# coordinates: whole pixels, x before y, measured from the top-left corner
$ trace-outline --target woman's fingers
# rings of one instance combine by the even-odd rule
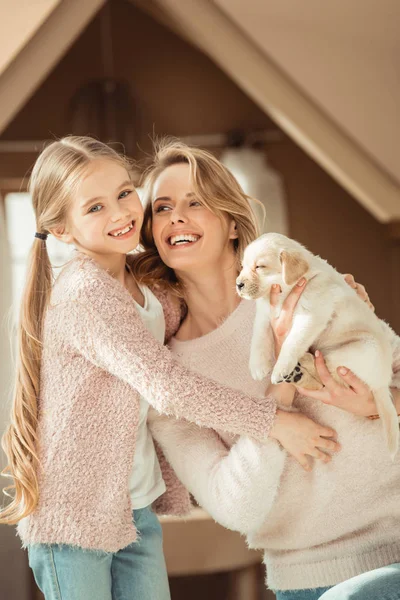
[[[277,305],[279,300],[279,296],[281,292],[281,288],[278,284],[274,284],[271,288],[270,293],[270,305],[275,308]]]
[[[334,395],[340,393],[342,389],[340,385],[333,379],[327,367],[323,356],[321,352],[317,350],[315,353],[315,366],[321,381],[331,394]]]
[[[375,311],[375,307],[371,302],[368,294],[364,285],[357,283],[354,278],[353,274],[344,274],[344,278],[347,284],[355,290],[357,294],[368,306],[372,311]]]
[[[309,390],[305,388],[299,387],[301,386],[296,386],[296,388],[299,394],[306,397],[311,398],[318,400],[322,402],[326,402],[328,396],[326,390]]]
[[[305,278],[301,278],[295,286],[294,286],[285,300],[282,307],[282,310],[291,314],[292,315],[300,297],[304,290],[306,281]]]
[[[368,386],[363,382],[351,371],[345,367],[338,367],[337,371],[340,377],[353,389],[355,393],[360,394],[368,394],[369,390]]]
[[[354,289],[357,289],[357,285],[355,281],[354,276],[351,274],[345,274],[344,277],[345,280],[348,285]]]

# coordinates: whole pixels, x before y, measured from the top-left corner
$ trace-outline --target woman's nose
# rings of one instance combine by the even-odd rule
[[[187,219],[182,211],[177,211],[179,210],[175,209],[170,213],[171,217],[170,215],[171,222],[172,224],[180,222],[183,223],[187,222]]]

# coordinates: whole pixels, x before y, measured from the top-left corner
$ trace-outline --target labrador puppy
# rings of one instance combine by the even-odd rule
[[[248,246],[244,253],[241,272],[237,279],[237,291],[241,297],[256,300],[257,306],[253,333],[249,368],[254,379],[262,379],[270,375],[272,383],[290,382],[308,389],[320,389],[322,385],[315,367],[313,352],[317,349],[321,351],[331,374],[341,385],[346,385],[335,371],[340,366],[345,366],[370,387],[382,422],[388,447],[392,458],[398,449],[399,429],[397,414],[389,389],[392,376],[392,361],[395,333],[387,324],[376,316],[345,282],[343,276],[324,260],[314,255],[299,243],[280,234],[269,233],[263,235]],[[279,311],[286,296],[301,277],[305,278],[307,283],[294,312],[292,326],[275,363],[273,334],[270,324],[271,307],[269,301],[271,286],[278,283],[282,290],[279,306],[275,310]]]

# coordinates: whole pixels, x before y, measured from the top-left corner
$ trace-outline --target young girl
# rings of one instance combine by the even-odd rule
[[[13,479],[14,499],[0,514],[0,523],[19,523],[18,531],[29,552],[29,560],[37,582],[47,600],[125,600],[132,599],[165,600],[169,595],[159,523],[150,506],[157,500],[159,510],[183,513],[188,509],[188,495],[166,464],[160,466],[146,422],[149,401],[159,411],[236,433],[244,433],[262,440],[273,435],[294,452],[307,451],[312,439],[333,435],[333,430],[276,410],[276,400],[227,389],[183,368],[163,346],[165,326],[161,304],[150,290],[134,281],[126,254],[137,247],[143,218],[142,206],[130,180],[128,162],[104,144],[90,138],[67,137],[46,147],[34,166],[30,185],[37,226],[21,311],[17,376],[11,423],[2,441],[9,460],[8,472]],[[77,255],[62,271],[54,284],[45,242],[49,232],[77,249]],[[291,431],[296,423],[297,438],[291,441]],[[175,316],[177,309],[170,308],[167,316]]]
[[[343,377],[352,387],[347,390],[340,388],[323,368],[323,360],[320,355],[316,361],[327,389],[314,394],[326,402],[338,404],[350,413],[301,395],[294,398],[295,406],[306,415],[326,424],[335,424],[342,450],[327,464],[319,460],[311,474],[301,470],[294,460],[283,452],[274,439],[262,444],[243,436],[237,438],[180,421],[152,415],[152,431],[181,480],[216,520],[247,535],[250,546],[264,549],[268,583],[276,592],[278,600],[317,600],[328,587],[334,599],[391,600],[400,598],[400,457],[392,463],[384,445],[379,421],[364,418],[377,412],[370,391],[349,372]],[[251,241],[253,217],[247,198],[229,172],[209,153],[179,144],[171,144],[159,150],[147,180],[146,222],[142,239],[146,252],[138,257],[135,269],[138,276],[150,283],[152,274],[167,284],[172,293],[179,293],[186,302],[187,312],[178,332],[170,343],[171,350],[182,363],[200,374],[207,374],[219,382],[260,394],[269,383],[253,381],[247,368],[256,303],[240,300],[235,293],[240,247]],[[276,356],[290,326],[290,318],[282,313],[272,324],[276,340]],[[392,386],[400,388],[400,343],[398,339]],[[332,586],[358,574],[357,583],[340,584],[337,597]],[[292,400],[296,391],[287,383],[286,401]],[[400,392],[393,387],[393,396],[400,413]],[[332,441],[318,446],[330,454]],[[273,304],[277,301],[278,290],[270,297]]]

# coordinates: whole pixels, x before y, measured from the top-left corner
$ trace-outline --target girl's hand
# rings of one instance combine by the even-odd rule
[[[344,278],[347,284],[355,290],[357,294],[363,301],[367,303],[367,304],[371,310],[375,311],[374,305],[370,301],[369,296],[365,288],[362,284],[355,282],[354,276],[350,274],[344,274]]]
[[[322,426],[316,423],[312,420],[301,413],[283,411],[278,409],[275,422],[270,432],[269,436],[279,441],[282,446],[295,458],[306,471],[311,471],[311,467],[308,456],[322,460],[325,464],[331,460],[331,456],[321,450],[328,450],[332,452],[336,452],[340,450],[340,445],[332,438],[336,436],[336,432],[331,428]]]
[[[326,404],[332,405],[356,415],[366,417],[377,413],[377,411],[372,392],[368,386],[357,377],[348,369],[340,366],[337,370],[338,374],[350,387],[347,388],[343,387],[333,379],[327,368],[321,352],[316,351],[315,356],[315,365],[321,380],[325,387],[321,390],[315,391],[309,390],[299,387],[297,388],[300,393],[305,396],[317,399]]]
[[[278,304],[281,291],[280,285],[276,284],[272,286],[270,294],[271,316],[271,326],[273,331],[275,343],[275,358],[278,357],[283,343],[291,328],[294,310],[301,295],[305,288],[306,279],[302,278],[294,287],[284,301],[279,315],[275,316],[275,310]]]

